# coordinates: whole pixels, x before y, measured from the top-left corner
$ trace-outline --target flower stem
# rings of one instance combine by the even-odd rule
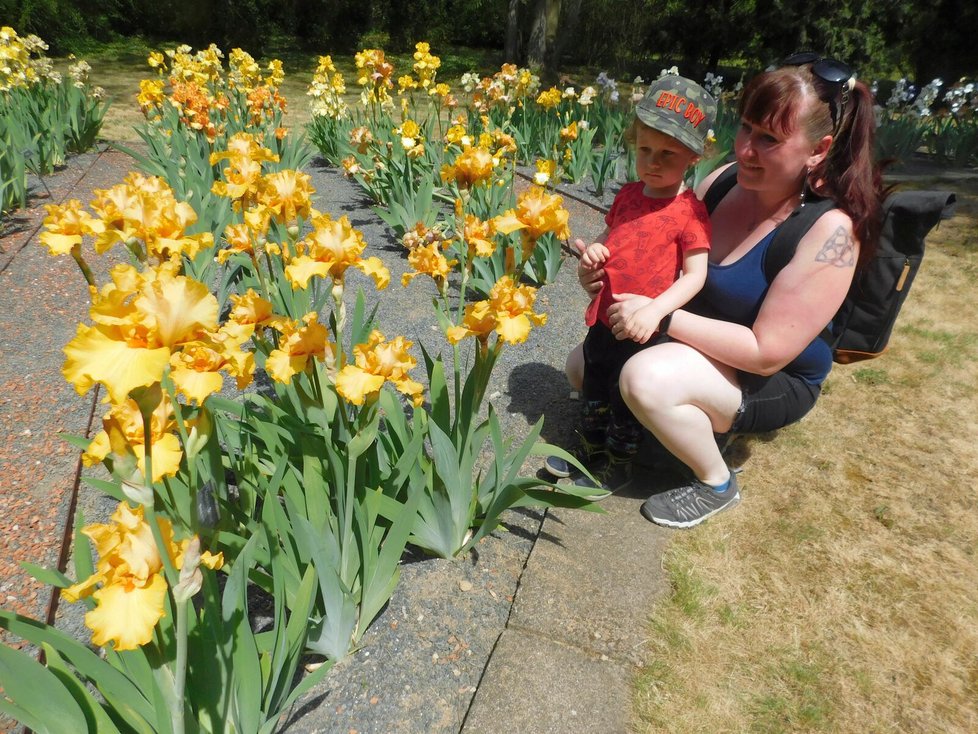
[[[252,263],[259,280],[260,287],[262,291],[262,296],[267,300],[271,300],[271,294],[263,271],[255,254],[251,252],[251,257]],[[266,251],[265,256],[270,270],[272,268]]]
[[[184,734],[185,730],[184,711],[184,700],[187,668],[188,646],[188,626],[187,622],[189,599],[185,601],[176,603],[176,618],[175,622],[176,648],[174,695],[171,705],[171,721],[174,734]]]
[[[156,495],[152,484],[151,421],[151,415],[144,413],[143,418],[144,442],[144,485],[153,499],[145,508],[147,519],[164,566],[166,579],[171,588],[178,582],[178,573],[169,552],[169,548],[163,537],[156,515],[155,506]]]
[[[97,287],[94,275],[87,263],[81,255],[81,244],[77,244],[72,247],[71,252],[72,256],[76,262],[89,286],[94,288]]]
[[[177,429],[183,446],[185,451],[189,445],[189,437],[183,414],[183,408],[177,398],[176,390],[170,378],[169,371],[165,371],[161,382],[165,395],[169,396],[170,404],[172,408]],[[187,455],[187,464],[189,480],[189,486],[193,487],[197,487],[196,470],[196,462]]]
[[[346,364],[345,352],[344,335],[346,320],[346,309],[344,299],[344,283],[342,279],[334,279],[331,295],[334,303],[335,336],[337,356],[337,368],[340,369]]]

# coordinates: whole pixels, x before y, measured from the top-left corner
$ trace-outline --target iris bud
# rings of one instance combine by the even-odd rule
[[[214,493],[213,482],[206,482],[197,490],[196,505],[198,522],[201,528],[212,529],[218,525],[220,519],[219,508]]]

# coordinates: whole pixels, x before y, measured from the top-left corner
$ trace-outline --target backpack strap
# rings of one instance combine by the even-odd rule
[[[796,251],[799,242],[821,216],[838,206],[833,199],[809,197],[803,205],[798,207],[780,224],[766,253],[763,265],[765,275],[769,283],[773,281],[774,277],[789,263]]]
[[[703,201],[707,209],[708,213],[712,214],[713,210],[732,188],[736,184],[737,168],[737,164],[734,163],[717,176],[703,197]]]

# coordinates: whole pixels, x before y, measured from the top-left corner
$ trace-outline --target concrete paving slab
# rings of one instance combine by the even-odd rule
[[[601,504],[608,513],[600,515],[563,510],[549,512],[523,575],[509,625],[627,663],[642,664],[647,631],[647,618],[652,605],[668,590],[661,568],[661,556],[670,533],[650,523],[639,514],[640,499],[613,496]]]
[[[628,731],[630,666],[618,661],[584,652],[578,647],[561,643],[531,631],[510,628],[501,637],[462,729],[463,734],[498,734],[502,732],[525,734],[615,734]]]

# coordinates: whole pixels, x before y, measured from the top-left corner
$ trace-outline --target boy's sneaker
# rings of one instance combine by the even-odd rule
[[[573,448],[569,452],[577,461],[593,473],[604,465],[607,459],[603,441],[599,443],[589,441],[581,435],[577,445]],[[565,459],[555,456],[548,456],[543,464],[545,468],[553,477],[562,478],[577,476],[581,474],[578,468]]]
[[[724,492],[718,492],[708,485],[694,478],[686,485],[654,495],[644,502],[641,508],[642,515],[647,519],[657,524],[677,528],[689,528],[724,510],[736,506],[740,500],[739,488],[735,473],[731,473],[730,484]]]
[[[632,480],[632,455],[624,456],[609,451],[605,453],[606,459],[601,467],[588,467],[597,482],[593,481],[585,475],[579,475],[574,481],[575,485],[588,488],[603,489],[607,490],[610,494],[627,486]]]

